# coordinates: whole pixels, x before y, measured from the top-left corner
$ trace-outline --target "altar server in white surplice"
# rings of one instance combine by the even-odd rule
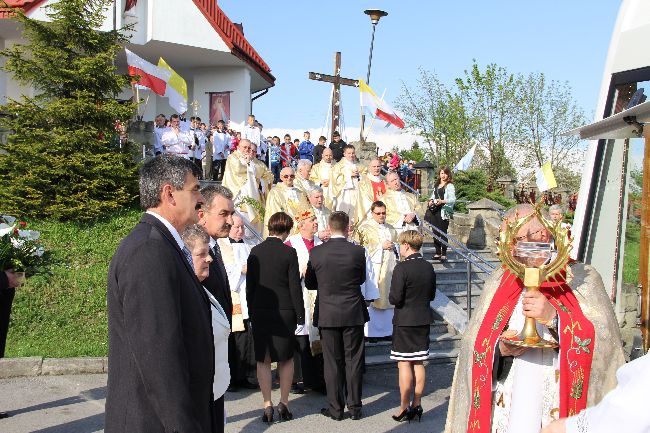
[[[232,332],[229,343],[229,362],[231,369],[230,389],[242,387],[249,389],[257,389],[256,364],[254,354],[253,341],[246,296],[246,263],[253,244],[244,238],[245,228],[243,220],[239,215],[235,214],[228,238],[217,239],[228,278],[231,294],[233,308],[232,315]]]
[[[355,239],[367,249],[374,271],[375,283],[379,291],[379,297],[370,305],[369,310],[370,321],[366,325],[366,336],[372,338],[386,337],[392,335],[393,326],[392,321],[394,310],[388,298],[393,270],[398,261],[396,247],[397,235],[395,230],[391,225],[386,223],[386,205],[378,200],[371,205],[371,217],[362,223],[356,230]]]

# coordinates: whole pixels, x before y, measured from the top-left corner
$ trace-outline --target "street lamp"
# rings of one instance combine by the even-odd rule
[[[366,84],[369,84],[371,67],[372,61],[372,57],[374,45],[374,40],[376,27],[381,17],[387,16],[388,14],[387,12],[377,9],[368,9],[363,12],[370,17],[373,28],[369,55],[369,59]]]
[[[375,33],[376,27],[381,17],[387,16],[389,14],[383,10],[375,9],[368,9],[363,12],[370,17],[372,25],[372,35],[369,56],[366,84],[369,84],[374,44]],[[365,115],[362,114],[360,133],[360,141],[365,142],[364,137]]]

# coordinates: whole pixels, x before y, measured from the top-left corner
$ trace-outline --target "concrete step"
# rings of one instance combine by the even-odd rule
[[[450,349],[442,349],[429,352],[428,362],[435,364],[455,363],[459,350],[458,348],[452,348]],[[366,365],[368,366],[390,364],[394,364],[398,361],[390,360],[390,353],[378,355],[366,356]]]
[[[455,280],[461,280],[465,281],[467,277],[467,273],[466,269],[447,269],[449,268],[435,269],[436,275],[436,281],[439,282]],[[476,271],[472,270],[471,275],[472,281],[482,281],[486,278],[486,273],[480,271]]]

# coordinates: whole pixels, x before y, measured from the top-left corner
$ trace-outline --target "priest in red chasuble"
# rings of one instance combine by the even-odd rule
[[[356,214],[355,220],[358,227],[368,217],[371,205],[376,201],[380,201],[386,190],[386,185],[381,175],[381,162],[377,157],[369,161],[367,173],[363,175],[358,185],[358,192]]]
[[[576,414],[585,408],[597,404],[607,392],[616,386],[615,370],[624,363],[619,327],[599,273],[589,265],[574,263],[562,271],[562,276],[555,281],[543,283],[538,292],[526,292],[520,279],[503,269],[496,270],[485,283],[484,288],[461,343],[450,399],[445,433],[535,433],[555,419]],[[522,329],[526,317],[536,318],[537,330],[543,339],[558,341],[559,349],[526,348],[509,345],[498,340],[501,335],[515,335]],[[550,242],[550,234],[535,216],[518,231],[515,242]],[[506,221],[522,218],[535,212],[531,205],[519,205],[506,215]]]

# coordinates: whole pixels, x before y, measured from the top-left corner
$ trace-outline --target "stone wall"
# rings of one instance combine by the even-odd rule
[[[449,229],[449,233],[469,248],[474,249],[488,249],[496,253],[495,239],[497,239],[501,220],[499,211],[505,209],[501,205],[488,199],[482,199],[468,205],[468,214],[455,213],[453,218],[450,222]]]

